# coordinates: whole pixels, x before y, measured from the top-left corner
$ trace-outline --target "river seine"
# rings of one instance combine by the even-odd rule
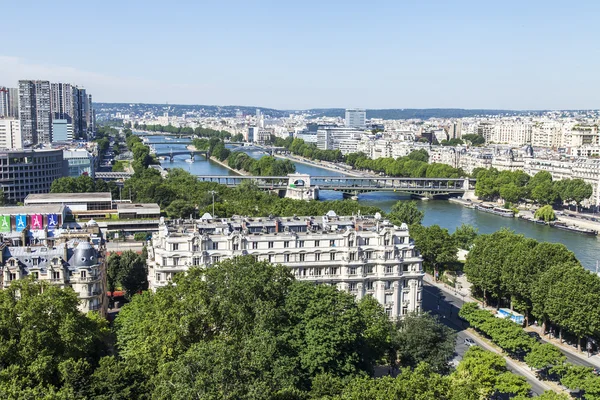
[[[599,257],[600,247],[600,238],[569,232],[534,224],[514,218],[506,218],[466,208],[444,200],[417,201],[419,208],[425,212],[424,225],[436,224],[448,229],[452,232],[463,223],[472,225],[478,229],[480,233],[492,233],[502,227],[506,227],[516,232],[541,241],[556,242],[561,243],[574,252],[582,264],[590,270],[595,270],[596,261]],[[190,155],[179,155],[174,157],[174,162],[162,161],[163,168],[181,168],[195,175],[237,175],[230,170],[201,156],[196,156],[195,163],[189,163],[185,161]],[[358,201],[362,204],[379,207],[388,212],[396,201],[409,199],[409,197],[398,193],[380,192],[360,194]],[[339,176],[343,173],[330,171],[316,166],[296,163],[297,172],[323,176]],[[177,140],[173,139],[170,144],[158,144],[154,145],[158,152],[181,150],[185,149],[185,144],[177,144]],[[342,198],[342,193],[331,191],[322,191],[320,194],[321,200],[333,200]],[[150,145],[154,142],[165,142],[165,137],[153,136],[150,140]],[[249,151],[252,157],[259,158],[265,153],[253,151]]]

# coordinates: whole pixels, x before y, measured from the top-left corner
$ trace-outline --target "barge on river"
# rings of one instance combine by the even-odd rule
[[[591,235],[595,236],[599,233],[595,230],[579,227],[571,225],[567,225],[566,223],[558,221],[554,222],[549,223],[549,225],[555,228],[572,232],[585,234],[587,235]]]
[[[498,215],[505,217],[510,217],[510,218],[514,217],[514,211],[505,209],[498,207],[497,207],[490,205],[480,204],[475,207],[476,211],[477,210],[493,214]]]

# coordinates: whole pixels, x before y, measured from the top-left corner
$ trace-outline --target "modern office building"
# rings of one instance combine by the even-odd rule
[[[106,285],[106,270],[103,255],[87,241],[77,241],[73,240],[53,247],[39,246],[18,247],[8,246],[4,243],[0,244],[0,265],[3,289],[9,287],[12,281],[23,279],[28,277],[64,288],[70,287],[76,292],[79,298],[79,308],[81,312],[95,311],[105,316],[107,310]]]
[[[363,132],[354,128],[340,127],[329,127],[317,130],[317,147],[322,150],[336,150],[340,149],[340,142],[348,140],[359,140]]]
[[[63,150],[56,150],[16,150],[0,151],[0,186],[4,192],[5,198],[10,203],[22,202],[29,193],[49,193],[51,185],[53,181],[63,176]]]
[[[45,143],[51,143],[52,139],[51,124],[52,119],[51,108],[51,93],[49,81],[31,80],[21,80],[19,83],[19,112],[21,124],[21,128],[24,142],[32,144]]]
[[[153,235],[148,254],[149,282],[153,291],[168,284],[176,273],[186,272],[192,266],[209,267],[224,259],[245,255],[249,255],[260,261],[267,261],[288,266],[298,280],[330,285],[353,294],[359,299],[365,296],[373,296],[382,304],[390,318],[396,319],[408,313],[420,310],[423,272],[422,260],[410,239],[408,228],[405,224],[399,227],[377,216],[353,216],[339,217],[332,210],[324,217],[247,218],[214,219],[206,213],[199,221],[168,225],[161,219],[158,232]]]
[[[15,118],[0,118],[0,149],[22,149],[23,147],[22,135],[20,125],[20,121]]]
[[[74,138],[73,131],[73,125],[66,119],[56,119],[52,121],[52,143],[69,141]]]
[[[363,129],[366,127],[366,113],[365,109],[346,109],[345,114],[345,126],[350,128]]]
[[[65,169],[64,176],[77,177],[81,175],[86,174],[93,178],[95,175],[95,157],[85,149],[71,149],[63,151],[63,157],[65,165]]]

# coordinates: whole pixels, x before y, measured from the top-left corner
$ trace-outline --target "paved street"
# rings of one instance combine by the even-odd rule
[[[423,310],[439,315],[442,322],[449,327],[457,331],[456,361],[460,361],[468,348],[464,343],[465,338],[471,338],[479,346],[487,350],[499,353],[496,349],[481,341],[477,335],[474,335],[466,330],[467,323],[458,318],[458,310],[462,306],[463,302],[462,298],[451,295],[430,284],[424,282],[423,293]],[[514,373],[524,376],[531,385],[533,393],[538,395],[542,393],[546,390],[552,390],[552,387],[536,378],[532,371],[522,367],[507,358],[507,368]]]

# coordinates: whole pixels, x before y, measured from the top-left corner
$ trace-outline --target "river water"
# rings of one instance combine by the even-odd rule
[[[424,225],[436,224],[448,229],[452,232],[463,223],[471,225],[478,229],[480,233],[491,233],[505,227],[531,238],[542,241],[561,243],[574,252],[582,264],[587,268],[591,270],[595,269],[596,260],[600,257],[600,238],[569,232],[531,223],[515,218],[506,218],[466,208],[444,200],[417,201],[418,207],[425,212]],[[196,156],[194,164],[185,161],[190,155],[179,155],[174,157],[174,162],[162,161],[163,168],[181,168],[195,175],[237,175],[230,170],[201,156]],[[398,200],[408,200],[409,196],[397,193],[383,192],[373,192],[359,195],[359,203],[371,206],[376,206],[388,212]],[[317,166],[296,163],[297,172],[318,176],[339,176],[343,173],[323,169]],[[158,144],[154,145],[158,152],[185,149],[185,144],[177,144],[177,140],[173,139],[169,144]],[[333,191],[321,191],[320,196],[321,200],[331,200],[342,199],[342,193]],[[258,151],[249,151],[250,155],[255,158],[259,158],[265,154]],[[155,136],[150,138],[150,144],[157,141],[164,142],[164,137]]]

